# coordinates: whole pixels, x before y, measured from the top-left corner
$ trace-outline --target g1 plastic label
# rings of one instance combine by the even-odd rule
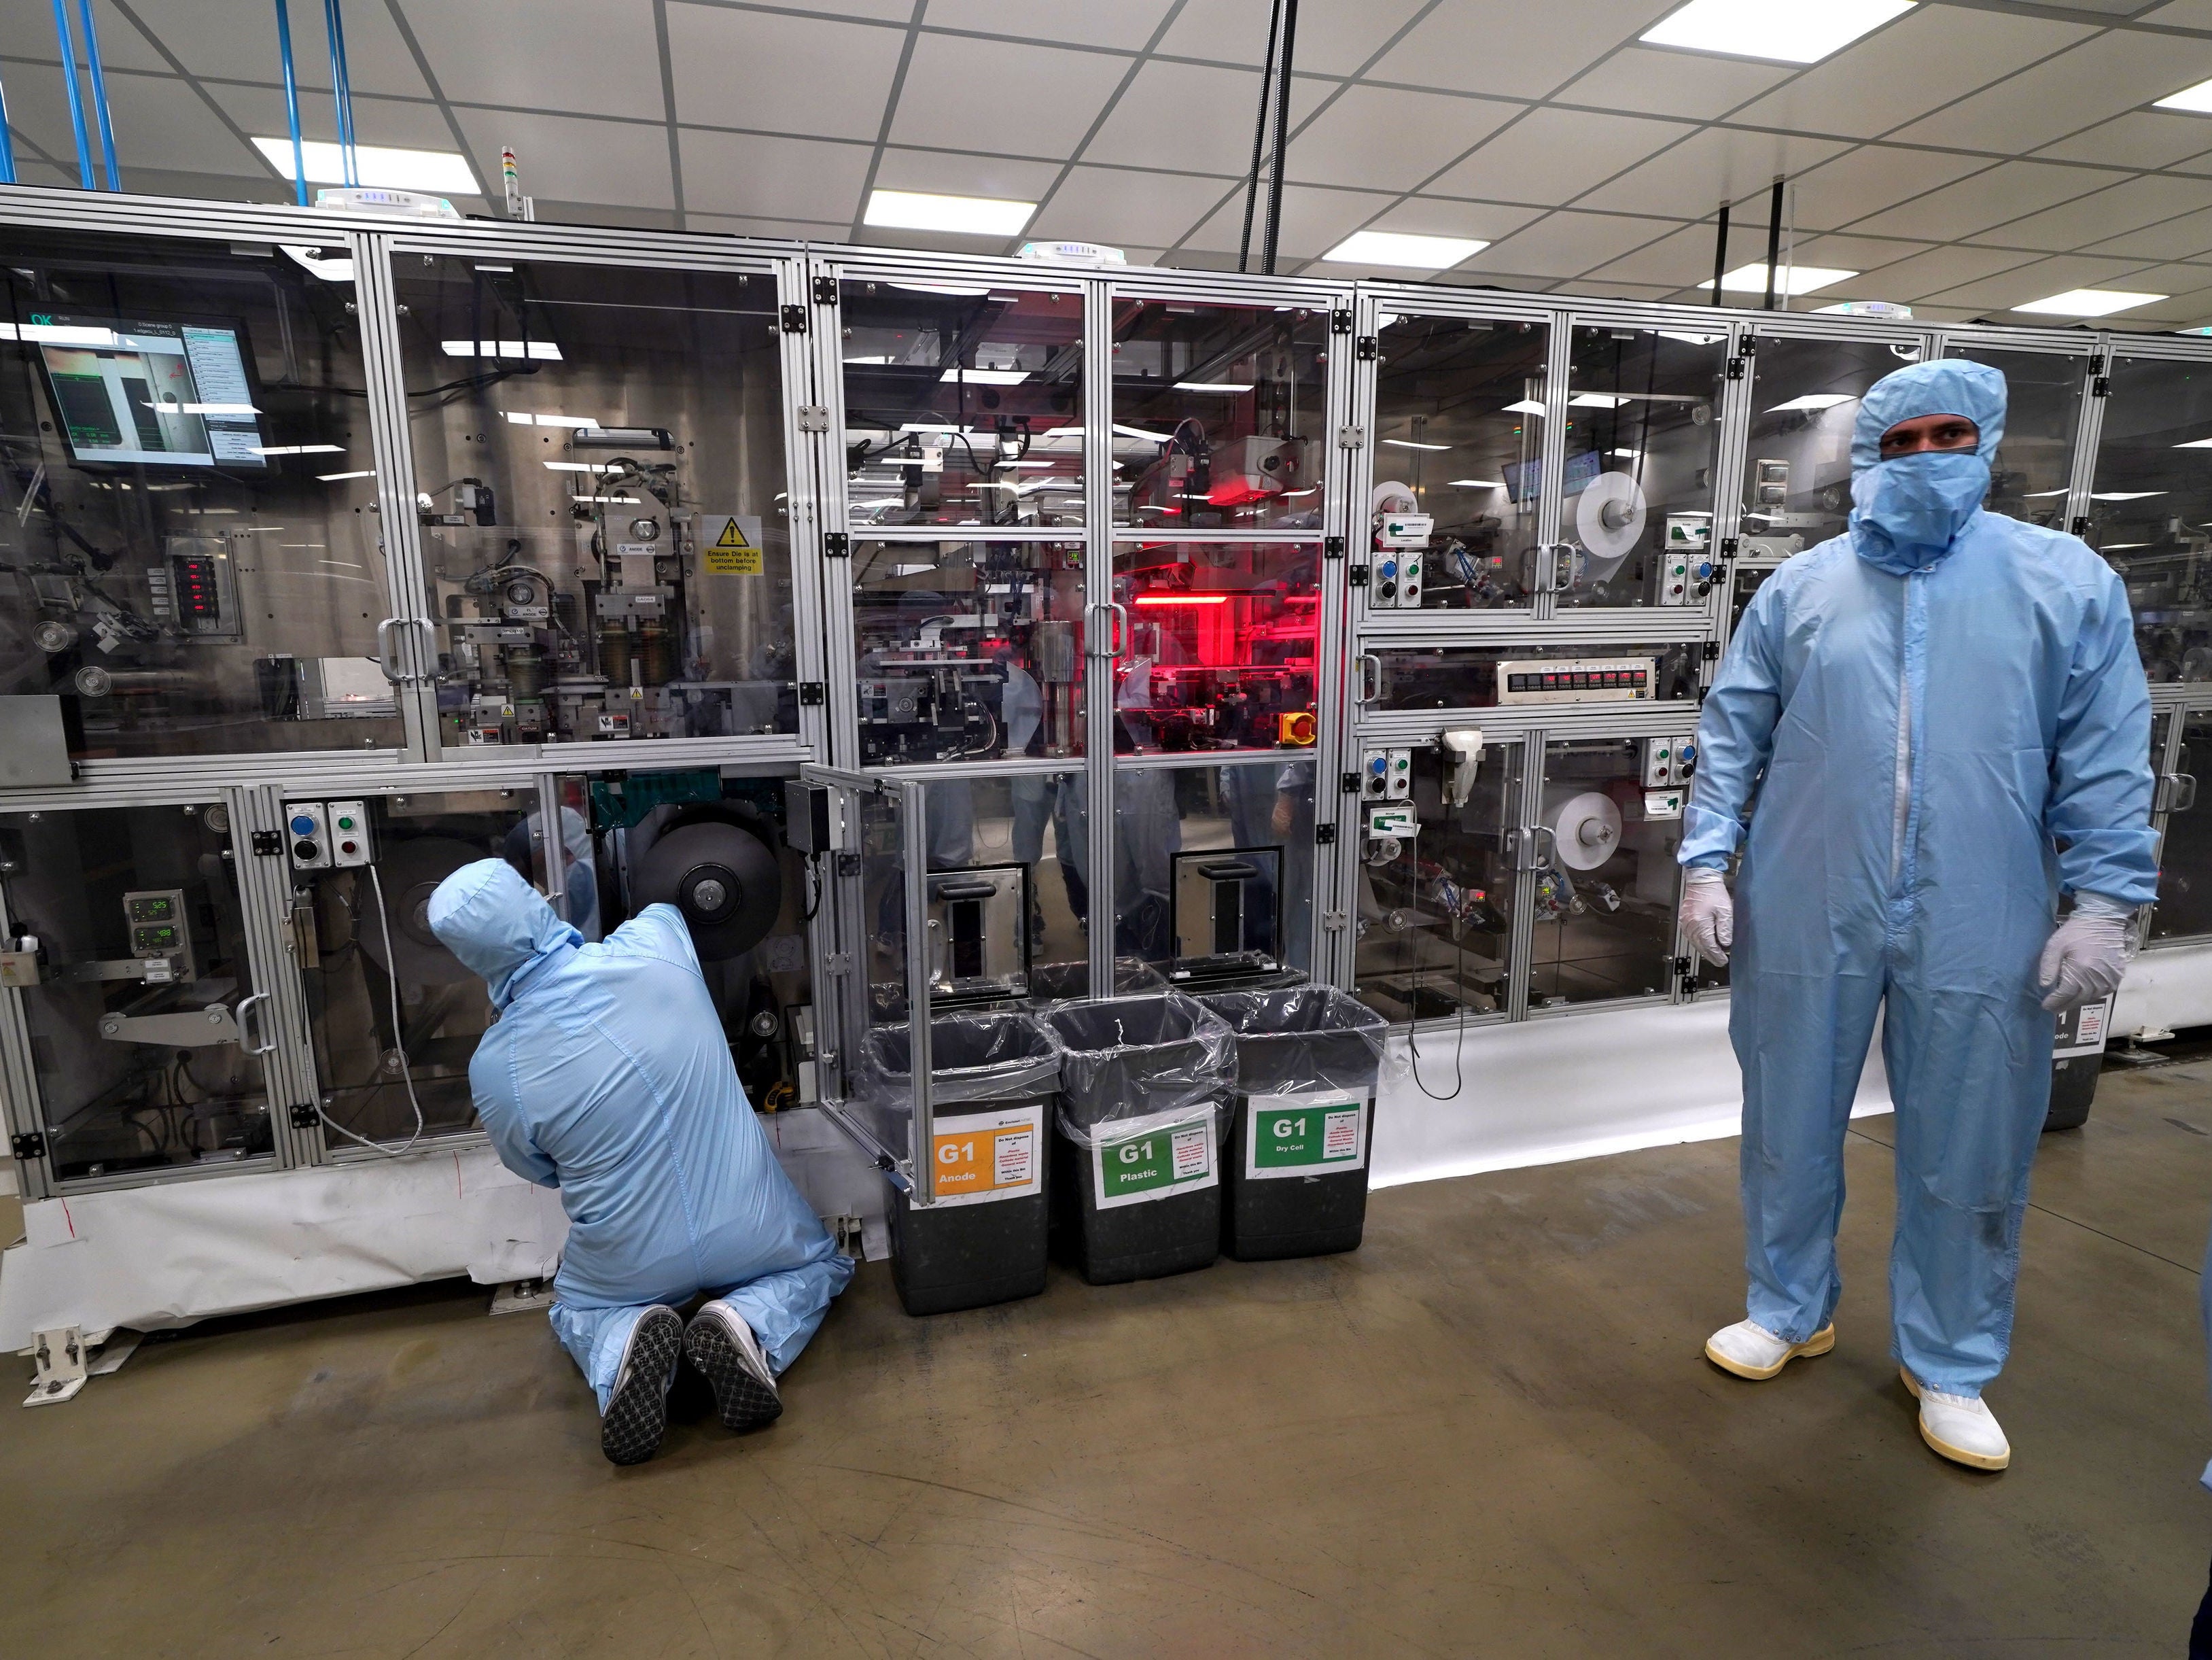
[[[1212,1116],[1209,1115],[1100,1144],[1091,1150],[1096,1206],[1102,1210],[1164,1198],[1218,1185]]]

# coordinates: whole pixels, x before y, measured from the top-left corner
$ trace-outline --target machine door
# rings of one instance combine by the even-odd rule
[[[2179,752],[2173,766],[2160,776],[2157,806],[2164,816],[2157,891],[2146,944],[2157,945],[2212,935],[2212,800],[2198,802],[2198,780],[2212,773],[2212,711],[2202,710],[2183,713]]]
[[[1948,342],[1945,356],[1988,364],[2003,373],[2008,387],[2004,439],[1992,460],[1991,484],[1985,509],[2054,529],[2067,530],[2067,505],[2090,357],[2084,352],[2028,351],[1971,342]]]
[[[1839,339],[1763,335],[1755,341],[1748,445],[1744,465],[1739,564],[1771,567],[1845,530],[1851,506],[1850,445],[1860,398],[1882,376],[1919,360],[1923,348],[1917,340]]]
[[[0,973],[19,1084],[12,1090],[18,1159],[43,1167],[47,1186],[265,1167],[273,1161],[270,1082],[264,1058],[276,1048],[264,964],[254,960],[227,805],[210,803],[0,814],[0,891],[5,912]]]
[[[2212,469],[2204,457],[2212,442],[2212,367],[2200,362],[2122,356],[2114,358],[2103,415],[2085,537],[2125,580],[2144,669],[2152,684],[2212,680],[2212,532],[2203,527],[2212,517]]]

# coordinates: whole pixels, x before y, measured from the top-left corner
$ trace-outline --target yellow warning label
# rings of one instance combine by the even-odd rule
[[[714,575],[758,575],[763,574],[764,560],[761,543],[760,520],[756,517],[715,514],[700,516],[697,542],[703,571]]]

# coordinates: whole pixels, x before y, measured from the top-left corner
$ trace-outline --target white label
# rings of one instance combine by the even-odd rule
[[[1365,1100],[1340,1091],[1319,1091],[1249,1097],[1244,1109],[1243,1172],[1247,1180],[1304,1178],[1363,1169],[1367,1163],[1367,1105]]]
[[[1205,1175],[1210,1164],[1209,1146],[1211,1138],[1208,1128],[1200,1126],[1176,1132],[1172,1137],[1172,1164],[1174,1177],[1179,1183]]]

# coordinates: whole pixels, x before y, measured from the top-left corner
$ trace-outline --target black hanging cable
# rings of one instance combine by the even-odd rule
[[[1275,70],[1275,62],[1283,0],[1273,0],[1257,110],[1250,165],[1247,178],[1243,224],[1237,268],[1241,274],[1249,271],[1251,236],[1265,145],[1265,139]]]
[[[1777,174],[1771,187],[1767,244],[1765,279],[1763,309],[1771,311],[1775,309],[1784,197],[1785,179]]]
[[[1723,306],[1723,280],[1725,273],[1731,204],[1724,201],[1719,204],[1717,222],[1711,304],[1716,307]]]
[[[1267,276],[1276,274],[1280,212],[1287,136],[1291,83],[1297,14],[1297,0],[1281,0],[1283,10],[1279,60],[1277,71],[1273,164],[1265,238],[1263,271]]]

